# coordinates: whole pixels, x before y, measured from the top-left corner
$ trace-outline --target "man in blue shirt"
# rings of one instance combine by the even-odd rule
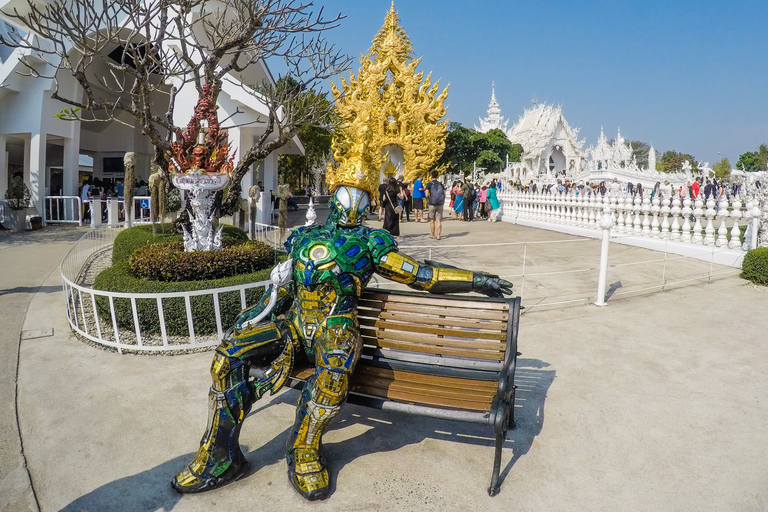
[[[415,215],[415,222],[426,222],[423,217],[425,192],[422,180],[422,173],[418,173],[414,182],[412,191],[413,207]]]

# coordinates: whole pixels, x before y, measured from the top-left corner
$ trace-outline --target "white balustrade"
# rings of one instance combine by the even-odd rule
[[[740,240],[741,232],[739,224],[739,220],[742,216],[742,210],[741,212],[742,203],[737,197],[732,204],[732,209],[730,216],[733,220],[733,225],[730,234],[730,239],[727,246],[732,249],[737,249],[741,248],[741,242]]]
[[[693,211],[691,207],[692,200],[688,197],[683,198],[683,205],[682,212],[683,220],[682,231],[680,240],[683,242],[691,242],[692,239],[691,232],[690,218]]]
[[[660,210],[662,221],[661,219],[660,231],[659,235],[661,239],[669,239],[670,235],[670,227],[669,218],[671,211],[670,205],[671,201],[669,197],[662,197],[660,203],[661,201],[661,206]]]
[[[642,234],[648,237],[651,233],[649,216],[650,209],[651,207],[650,202],[650,198],[646,195],[642,200],[641,208],[643,216],[642,225]]]
[[[706,209],[704,214],[707,220],[706,226],[704,230],[705,235],[703,241],[703,245],[714,245],[715,241],[714,231],[714,224],[713,220],[717,213],[715,209],[716,203],[713,197],[708,197],[706,201]]]
[[[512,191],[507,195],[500,196],[505,211],[510,215],[505,218],[514,223],[516,218],[597,230],[604,211],[609,210],[614,219],[614,232],[620,234],[715,246],[734,249],[750,247],[752,240],[742,240],[740,220],[745,218],[750,225],[748,231],[751,237],[753,219],[760,216],[759,208],[750,202],[743,208],[740,200],[736,198],[729,202],[728,198],[722,197],[719,202],[711,198],[707,200],[701,194],[695,201],[688,197],[681,198],[676,193],[669,197],[656,196],[652,199],[648,196],[644,197],[622,193],[618,195],[553,194],[546,191],[533,193],[529,192]]]
[[[728,202],[724,194],[720,199],[718,206],[717,217],[719,220],[719,224],[717,232],[717,238],[715,244],[718,247],[724,247],[728,245],[727,237],[728,233],[726,223],[726,221],[729,217],[728,206]]]

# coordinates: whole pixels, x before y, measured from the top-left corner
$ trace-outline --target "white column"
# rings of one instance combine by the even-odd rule
[[[741,208],[742,204],[737,196],[732,203],[732,209],[730,215],[733,220],[733,225],[730,233],[731,237],[728,243],[728,247],[732,249],[736,249],[741,247],[741,239],[740,241],[741,234],[739,226],[739,220],[742,216]]]
[[[270,193],[276,193],[278,184],[278,161],[279,155],[272,153],[266,157],[262,165],[264,173],[263,181],[265,189],[262,195],[260,207],[257,216],[258,222],[266,224],[271,224],[272,203]]]
[[[68,196],[77,196],[79,183],[79,136],[78,139],[70,138],[65,139],[63,150],[63,195]]]
[[[8,174],[8,154],[6,150],[6,146],[7,136],[3,134],[0,134],[0,199],[3,199],[6,191],[9,177]]]
[[[610,230],[614,223],[614,218],[609,206],[606,204],[603,210],[599,223],[602,233],[601,252],[597,295],[595,305],[600,306],[606,306],[605,298],[607,276],[608,258],[610,239]]]
[[[715,242],[715,238],[714,233],[715,233],[713,220],[717,213],[715,209],[716,203],[713,197],[710,196],[706,202],[706,206],[705,215],[707,222],[705,228],[705,235],[703,241],[703,245],[713,245]]]
[[[32,205],[36,208],[40,216],[44,210],[45,183],[46,181],[46,140],[47,138],[45,133],[37,133],[31,135],[29,146],[29,162],[28,166],[29,172],[29,178],[28,185],[30,192]]]

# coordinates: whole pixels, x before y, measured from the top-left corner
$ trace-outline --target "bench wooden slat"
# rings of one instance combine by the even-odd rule
[[[411,324],[407,319],[400,321],[387,320],[359,319],[360,324],[374,327],[391,331],[401,331],[417,333],[425,333],[431,335],[437,339],[438,336],[449,336],[473,339],[484,339],[501,341],[506,339],[506,333],[500,331],[492,332],[477,330],[468,331],[458,328],[444,328],[428,325]]]
[[[354,386],[350,389],[354,392],[376,397],[386,398],[390,400],[400,401],[410,403],[427,405],[437,407],[474,411],[489,411],[492,404],[483,404],[476,402],[446,398],[438,398],[395,389],[391,390],[369,386]]]
[[[360,332],[363,336],[400,341],[411,341],[415,343],[422,343],[428,345],[436,345],[442,347],[452,347],[490,351],[503,353],[506,348],[505,340],[477,338],[473,336],[462,336],[461,332],[452,333],[446,336],[436,336],[428,332],[399,330],[388,325],[367,320],[360,322]]]
[[[385,301],[389,304],[396,303],[419,304],[428,304],[432,306],[444,306],[453,308],[457,308],[457,299],[460,299],[460,308],[509,311],[509,305],[507,302],[474,300],[463,297],[455,299],[453,298],[441,298],[435,295],[430,295],[426,297],[367,291],[362,294],[363,299]]]
[[[493,331],[505,332],[507,323],[505,321],[473,319],[465,319],[457,318],[452,315],[449,318],[444,315],[439,316],[435,314],[426,315],[420,314],[415,314],[406,316],[406,321],[416,324],[442,326],[449,326],[471,328]],[[382,311],[373,317],[381,319],[403,321],[403,315],[390,311]]]
[[[504,354],[497,351],[486,351],[466,349],[460,349],[448,346],[439,346],[417,343],[406,341],[402,341],[403,337],[401,337],[397,340],[393,339],[373,337],[363,335],[363,343],[382,348],[388,348],[425,353],[446,355],[489,360],[503,360]]]
[[[446,315],[454,318],[479,319],[497,320],[505,322],[509,320],[509,312],[501,310],[470,310],[468,309],[460,310],[456,308],[444,307],[432,307],[428,304],[414,305],[416,304],[374,302],[361,299],[358,304],[358,314],[363,315],[367,313],[366,308],[373,311],[396,311],[406,313],[415,313],[439,315]]]
[[[486,395],[494,395],[498,389],[498,382],[493,382],[450,377],[442,377],[398,370],[393,370],[368,366],[364,366],[354,373],[356,381],[359,373],[359,378],[371,379],[376,378],[386,380],[393,380],[438,387],[448,390],[471,390]]]
[[[481,404],[490,404],[493,400],[493,395],[489,393],[468,389],[462,389],[436,386],[408,381],[371,377],[367,377],[354,380],[351,386],[380,388],[389,391],[402,391],[430,397],[435,399],[444,398],[474,402]]]
[[[471,337],[463,337],[454,335],[442,337],[434,336],[428,333],[399,331],[394,329],[385,329],[375,326],[361,325],[361,333],[363,337],[389,340],[410,342],[439,347],[453,347],[466,350],[477,350],[487,352],[498,352],[503,355],[506,346],[502,340],[497,340],[479,339]]]

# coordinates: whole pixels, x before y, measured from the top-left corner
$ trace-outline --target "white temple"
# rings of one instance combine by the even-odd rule
[[[647,168],[642,168],[638,165],[632,149],[619,130],[614,140],[607,139],[602,128],[597,144],[584,150],[585,139],[578,140],[579,128],[572,128],[565,119],[561,107],[537,102],[534,96],[532,108],[526,109],[512,129],[506,130],[507,121],[500,115],[500,108],[495,96],[495,83],[492,87],[492,95],[486,118],[480,120],[480,127],[475,126],[475,130],[485,133],[494,128],[502,129],[513,144],[519,144],[524,148],[520,162],[508,163],[505,173],[505,179],[528,181],[551,182],[557,178],[588,182],[611,181],[615,178],[622,182],[642,183],[644,187],[652,187],[658,181],[668,180],[681,183],[692,178],[690,172],[683,169],[680,173],[669,174],[656,171],[656,153],[653,147],[650,148]]]
[[[563,116],[562,107],[540,103],[534,101],[533,106],[525,111],[518,121],[506,134],[513,144],[519,144],[524,148],[520,162],[510,164],[511,177],[527,180],[543,177],[554,177],[559,174],[573,174],[582,168],[585,159],[582,149],[585,140],[578,140],[578,129],[571,128]]]

